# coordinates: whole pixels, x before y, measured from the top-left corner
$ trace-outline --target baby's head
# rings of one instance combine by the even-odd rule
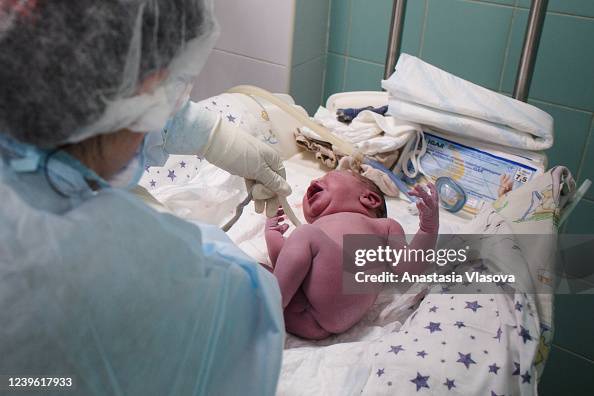
[[[312,181],[303,199],[303,209],[306,220],[311,223],[321,217],[331,214],[343,212],[352,212],[365,214],[370,217],[383,218],[387,217],[385,198],[380,189],[370,180],[354,172],[348,171],[331,171],[321,178]]]

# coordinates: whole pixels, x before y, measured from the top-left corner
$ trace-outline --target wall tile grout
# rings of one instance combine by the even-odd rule
[[[512,13],[510,21],[510,25],[508,30],[506,47],[504,55],[502,67],[500,75],[500,79],[499,83],[498,90],[501,91],[503,86],[503,82],[507,65],[511,43],[513,27],[514,22],[517,10],[514,6]]]
[[[589,114],[594,114],[594,111],[592,110],[578,108],[563,104],[549,101],[542,99],[541,99],[534,97],[529,97],[529,101],[539,102],[540,103],[544,104],[558,107],[567,110],[575,111],[577,112]],[[503,93],[508,94],[511,98],[512,93],[504,90],[503,90],[499,92]]]
[[[337,56],[341,56],[349,60],[354,60],[371,65],[376,66],[384,67],[386,65],[379,63],[360,58],[351,56],[346,56],[332,52],[330,52],[328,53]]]
[[[553,346],[560,350],[570,354],[577,358],[584,360],[592,364],[594,364],[594,360],[593,360],[586,356],[580,354],[580,353],[573,351],[561,346],[553,341]]]
[[[576,177],[576,180],[580,181],[582,177],[582,173],[585,160],[587,153],[586,151],[589,146],[591,142],[592,136],[592,132],[594,128],[594,115],[593,113],[592,117],[584,146],[582,149],[581,158]]]
[[[326,82],[327,72],[328,58],[330,38],[331,30],[332,8],[333,4],[334,4],[334,0],[328,0],[328,13],[326,27],[326,36],[325,51],[323,55],[325,59],[324,60],[324,65],[322,75],[322,85],[321,94],[319,99],[322,104],[325,96],[326,88]]]
[[[353,0],[348,0],[348,18],[347,39],[345,45],[345,61],[342,79],[341,92],[345,90],[346,83],[346,79],[348,68],[348,59],[350,55],[351,34],[352,32],[352,4]]]
[[[327,50],[326,52],[319,54],[313,57],[294,65],[292,65],[291,69],[293,69],[296,67],[309,63],[314,60],[316,60],[322,57],[327,56],[325,55],[329,52]]]
[[[479,3],[489,5],[504,7],[513,7],[524,10],[529,10],[531,6],[520,5],[518,0],[515,1],[514,5],[510,5],[497,3],[492,2],[488,0],[460,0],[472,3]],[[575,13],[560,11],[555,11],[548,9],[547,14],[562,16],[566,16],[587,19],[594,20],[594,16],[575,14]]]
[[[429,4],[429,0],[425,0],[424,6],[424,13],[422,26],[420,42],[419,51],[419,58],[422,58],[423,51],[425,39],[425,35],[427,24],[428,14]]]
[[[327,54],[329,54],[340,57],[345,58],[347,58],[347,56],[341,53],[339,53],[332,51],[328,51]]]
[[[256,57],[250,56],[227,50],[225,50],[218,48],[214,48],[213,51],[218,51],[227,54],[237,56],[242,58],[254,60],[262,63],[266,63],[270,65],[277,66],[289,69],[291,69],[292,66],[289,64],[285,65]]]
[[[575,14],[556,11],[547,11],[547,15],[563,16],[567,17],[571,17],[581,19],[585,19],[590,21],[594,21],[594,17]],[[529,11],[530,7],[521,6],[517,6],[517,8],[522,10]]]
[[[461,0],[459,1],[464,1],[470,3],[481,4],[491,6],[507,8],[513,8],[516,6],[512,4],[512,5],[497,3],[485,0]]]

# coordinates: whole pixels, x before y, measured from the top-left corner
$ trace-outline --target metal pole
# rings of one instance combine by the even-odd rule
[[[387,79],[394,71],[397,60],[400,54],[405,13],[406,5],[406,0],[394,0],[393,4],[392,17],[390,28],[390,33],[385,67],[384,78]]]
[[[525,102],[527,101],[540,41],[542,31],[547,10],[548,0],[532,0],[524,41],[523,47],[520,60],[518,67],[516,81],[513,94],[514,98]]]

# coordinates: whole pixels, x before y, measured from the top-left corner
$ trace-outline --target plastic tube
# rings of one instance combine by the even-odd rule
[[[393,172],[377,161],[367,158],[362,162],[374,168],[383,172],[389,176],[392,181],[398,188],[405,197],[411,202],[416,202],[416,198],[408,194],[409,189],[405,182],[402,180]]]
[[[333,134],[325,127],[312,121],[309,117],[305,117],[293,107],[264,89],[249,85],[241,85],[232,88],[226,92],[231,93],[235,93],[262,98],[283,110],[305,126],[312,130],[321,137],[330,143],[344,154],[352,157],[359,163],[365,163],[387,174],[399,189],[407,198],[410,202],[415,202],[415,199],[408,194],[408,187],[398,176],[378,162],[365,157],[354,145],[339,138]],[[285,214],[296,227],[302,224],[296,216],[289,205],[285,197],[281,197],[280,202]],[[251,193],[237,208],[235,217],[223,227],[230,229],[240,217],[244,207],[248,204],[251,199]]]
[[[263,89],[254,86],[246,85],[241,85],[230,89],[228,93],[237,93],[256,96],[264,99],[280,108],[292,116],[301,123],[315,132],[321,137],[329,142],[344,154],[352,157],[359,162],[363,162],[364,156],[350,143],[338,138],[323,126],[316,123],[309,118],[304,116],[290,105],[275,96],[271,93]]]
[[[246,85],[241,86],[237,86],[229,90],[228,93],[236,93],[256,96],[264,99],[277,106],[304,124],[317,132],[323,129],[325,130],[319,134],[325,138],[331,137],[333,144],[335,143],[344,150],[349,153],[356,151],[353,146],[349,147],[348,143],[332,137],[331,133],[302,115],[289,105],[269,92],[258,87]],[[252,194],[248,191],[248,196],[237,206],[236,213],[233,218],[222,227],[223,231],[228,231],[239,219],[244,209],[252,199]],[[279,197],[279,201],[287,218],[297,227],[301,225],[300,221],[297,217],[288,203],[286,197]]]
[[[237,205],[236,209],[235,214],[226,224],[221,227],[224,232],[226,232],[230,230],[236,223],[238,221],[242,214],[245,207],[252,201],[253,197],[251,192],[248,192],[248,194],[246,198],[241,202]]]
[[[284,212],[287,217],[296,227],[300,225],[301,225],[301,223],[292,210],[290,206],[287,201],[286,197],[279,197],[279,200]]]

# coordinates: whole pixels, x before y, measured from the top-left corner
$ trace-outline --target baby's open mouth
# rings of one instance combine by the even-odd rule
[[[316,196],[317,194],[322,192],[323,191],[323,187],[317,182],[312,182],[309,187],[307,191],[307,197],[308,201],[312,201]]]

